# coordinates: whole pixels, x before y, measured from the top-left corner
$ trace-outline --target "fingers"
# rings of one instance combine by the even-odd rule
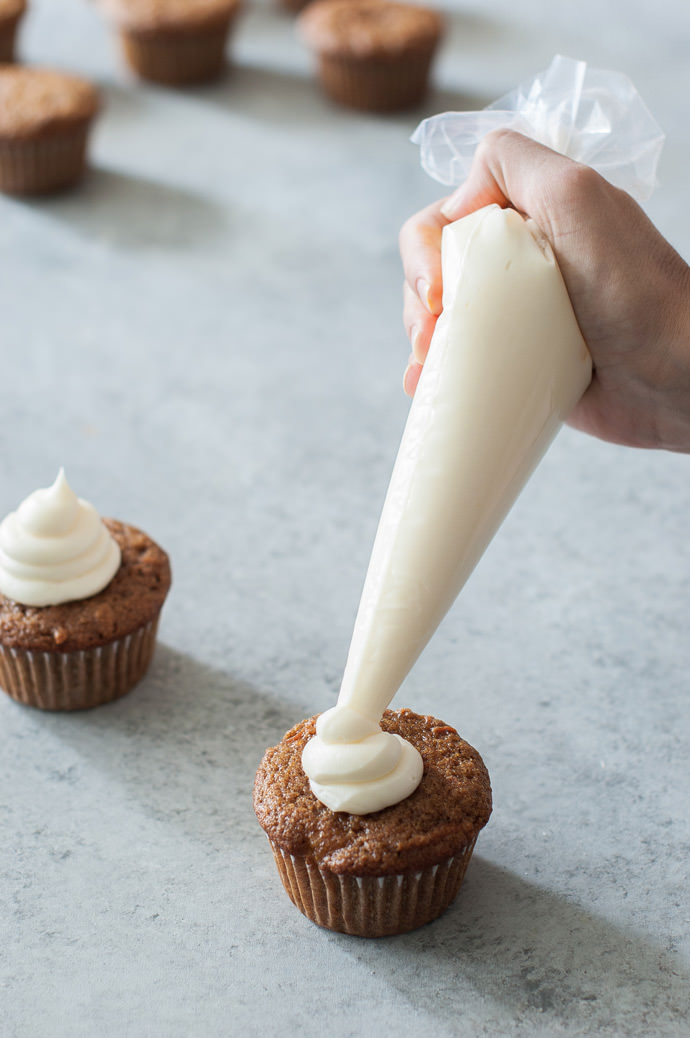
[[[400,231],[399,242],[405,278],[403,309],[404,325],[412,346],[412,357],[404,376],[405,391],[413,395],[442,304],[441,239],[443,229],[447,224],[491,203],[505,207],[509,205],[532,217],[554,245],[559,233],[551,214],[562,209],[554,203],[566,177],[578,164],[513,131],[501,130],[487,135],[478,147],[468,180],[447,199],[435,202],[408,219]]]
[[[403,322],[412,347],[412,353],[403,380],[405,392],[410,396],[414,395],[424,361],[427,355],[437,316],[442,308],[441,238],[443,228],[448,222],[441,213],[442,199],[427,207],[408,219],[400,231],[399,242],[405,277],[403,289]]]
[[[421,364],[425,360],[435,325],[436,319],[423,304],[416,292],[405,282],[403,286],[403,323],[412,347],[412,352],[414,360]]]
[[[478,146],[467,181],[446,200],[441,211],[447,220],[455,220],[486,205],[494,203],[504,207],[509,205],[521,212],[531,216],[546,234],[551,228],[554,195],[561,193],[564,177],[579,164],[512,130],[499,130],[488,134]]]
[[[443,227],[449,222],[441,213],[442,200],[427,207],[407,220],[400,232],[399,243],[405,278],[407,284],[429,314],[437,315],[441,312],[442,289],[441,262],[441,235]]]
[[[410,357],[403,379],[403,387],[406,394],[411,397],[414,396],[422,370],[422,365],[416,362],[413,357]]]

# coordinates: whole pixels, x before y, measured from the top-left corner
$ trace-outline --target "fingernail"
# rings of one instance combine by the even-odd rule
[[[421,329],[414,325],[410,332],[410,339],[412,350],[412,358],[420,363],[422,359],[418,354],[417,346]]]
[[[454,191],[444,203],[439,210],[445,218],[449,220],[453,220],[460,214],[464,193],[464,185],[462,185]]]
[[[419,278],[416,283],[415,288],[418,296],[429,312],[433,312],[431,302],[431,291],[429,283],[423,278]]]
[[[421,365],[415,361],[411,355],[406,370],[403,377],[403,386],[405,393],[410,397],[414,397],[422,369]]]

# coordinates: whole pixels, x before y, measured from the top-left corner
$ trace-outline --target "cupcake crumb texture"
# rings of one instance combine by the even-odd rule
[[[492,807],[489,775],[478,752],[451,727],[434,717],[418,715],[408,710],[386,711],[381,722],[382,730],[397,733],[418,748],[424,760],[424,774],[418,789],[399,804],[365,816],[330,811],[313,794],[301,765],[302,748],[315,733],[316,716],[303,721],[288,731],[279,744],[266,752],[257,772],[254,789],[254,805],[257,818],[272,842],[288,854],[313,858],[320,867],[336,874],[389,875],[424,869],[453,854],[473,839],[488,820]]]
[[[122,637],[146,624],[161,608],[172,582],[168,555],[142,531],[114,519],[103,519],[104,523],[119,545],[122,553],[121,565],[111,582],[101,592],[86,599],[45,607],[26,607],[0,595],[0,644],[8,648],[67,652],[94,648]]]
[[[58,71],[17,66],[0,67],[0,138],[18,138],[59,132],[66,124],[90,119],[97,113],[99,106],[99,93],[92,84],[80,77]]]

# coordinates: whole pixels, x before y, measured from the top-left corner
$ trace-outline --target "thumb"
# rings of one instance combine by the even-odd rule
[[[549,233],[551,221],[548,202],[553,193],[553,186],[563,174],[564,168],[576,165],[573,161],[517,132],[509,130],[497,130],[486,135],[477,147],[468,179],[443,203],[442,214],[449,220],[455,220],[489,204],[497,204],[503,208],[510,206],[533,218],[545,233]]]

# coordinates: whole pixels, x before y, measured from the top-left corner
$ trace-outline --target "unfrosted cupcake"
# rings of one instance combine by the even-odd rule
[[[159,615],[171,583],[168,555],[143,532],[118,520],[100,518],[91,505],[75,496],[61,471],[52,487],[34,492],[0,523],[0,687],[18,702],[48,710],[74,710],[96,706],[123,696],[144,676],[153,654]]]
[[[143,79],[170,85],[184,85],[212,80],[220,75],[225,65],[225,50],[230,31],[241,8],[241,0],[102,0],[101,6],[118,30],[125,59],[134,72]]]
[[[92,84],[79,77],[57,71],[13,65],[1,65],[0,70],[0,191],[16,194],[40,194],[64,189],[79,181],[85,172],[88,135],[93,119],[99,108],[99,96]]]
[[[311,0],[274,0],[277,6],[284,11],[294,15],[300,12]]]
[[[439,14],[431,9],[387,0],[315,0],[297,18],[300,35],[317,57],[319,79],[325,92],[338,103],[359,109],[382,112],[406,109],[419,103],[426,92],[432,60],[443,31],[443,23]]]
[[[329,929],[367,938],[403,933],[437,918],[454,899],[460,887],[478,835],[491,813],[490,778],[479,754],[450,727],[439,720],[405,710],[385,711],[381,723],[382,732],[398,735],[422,754],[423,772],[419,786],[401,802],[366,815],[331,810],[315,796],[301,762],[304,748],[316,733],[316,717],[305,720],[290,730],[278,745],[266,751],[257,773],[254,786],[254,807],[258,820],[268,837],[285,890],[296,906],[312,921]]]
[[[0,0],[0,62],[10,62],[14,61],[17,29],[26,9],[26,0]]]

